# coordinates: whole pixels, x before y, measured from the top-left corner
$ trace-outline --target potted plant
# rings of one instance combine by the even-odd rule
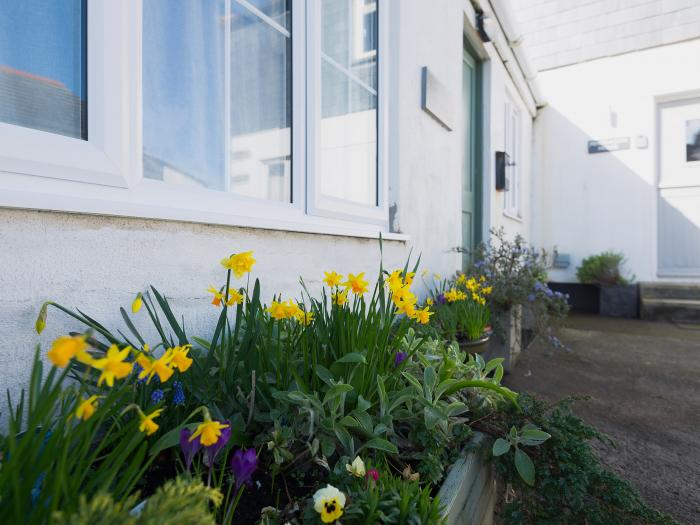
[[[464,273],[453,280],[442,280],[433,293],[432,301],[435,309],[433,324],[442,337],[448,340],[456,340],[460,348],[467,353],[482,353],[487,350],[492,331],[490,325],[490,311],[487,299],[492,291],[492,287],[486,284],[486,279],[483,275],[467,277]]]
[[[577,278],[581,283],[592,284],[599,288],[599,315],[614,317],[633,318],[638,317],[639,307],[639,295],[637,283],[632,283],[634,276],[625,277],[622,268],[625,262],[625,257],[621,252],[607,251],[585,258],[582,262],[581,266],[577,268]]]

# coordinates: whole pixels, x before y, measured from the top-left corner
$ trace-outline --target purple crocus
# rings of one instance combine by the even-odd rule
[[[226,445],[230,438],[232,432],[231,425],[230,421],[223,421],[223,424],[228,425],[226,428],[221,429],[221,434],[217,442],[210,446],[206,447],[206,450],[210,466],[214,464],[216,457],[222,448]]]
[[[240,449],[236,450],[231,461],[230,465],[235,477],[236,486],[235,487],[237,492],[243,483],[250,484],[252,476],[258,465],[258,460],[255,448],[251,448],[244,451]]]
[[[395,362],[395,367],[397,367],[408,358],[408,354],[405,352],[401,351],[397,351],[395,355],[394,364]]]
[[[199,436],[190,442],[190,438],[192,434],[191,430],[187,428],[183,428],[180,433],[180,445],[182,452],[185,457],[185,461],[186,467],[189,472],[193,458],[202,447]]]
[[[437,297],[436,299],[438,304],[444,304],[446,303],[446,299],[444,293],[440,293]]]

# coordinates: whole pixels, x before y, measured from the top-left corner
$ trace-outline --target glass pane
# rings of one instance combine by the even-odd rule
[[[321,148],[320,185],[324,195],[373,206],[377,203],[377,3],[365,0],[323,0],[322,8],[321,125],[320,136]]]
[[[232,5],[231,30],[231,174],[230,191],[236,194],[287,202],[291,202],[291,149],[292,93],[291,38],[235,1]]]
[[[177,184],[196,186],[220,190],[226,190],[225,167],[227,146],[225,136],[225,31],[227,24],[223,0],[196,2],[188,0],[149,0],[143,3],[143,128],[144,176]]]
[[[686,162],[700,161],[700,119],[686,120]]]
[[[87,139],[86,15],[86,0],[0,0],[0,121],[7,123],[81,139]]]
[[[291,21],[290,0],[244,0],[244,3],[248,3],[269,17],[284,28],[290,31],[291,25]]]

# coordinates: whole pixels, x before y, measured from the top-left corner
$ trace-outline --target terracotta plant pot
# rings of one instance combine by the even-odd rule
[[[480,354],[485,352],[488,348],[491,335],[490,333],[483,336],[477,340],[471,341],[464,339],[458,338],[459,346],[461,350],[469,353],[476,354],[474,353]]]

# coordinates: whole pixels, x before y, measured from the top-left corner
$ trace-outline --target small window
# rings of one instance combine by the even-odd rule
[[[520,136],[520,113],[512,101],[508,100],[505,106],[505,151],[507,155],[506,177],[505,208],[505,212],[516,217],[520,217],[521,213],[520,206],[520,172],[521,155]]]
[[[87,23],[86,0],[1,0],[0,5],[0,122],[80,139],[87,140],[87,76],[86,59]]]

